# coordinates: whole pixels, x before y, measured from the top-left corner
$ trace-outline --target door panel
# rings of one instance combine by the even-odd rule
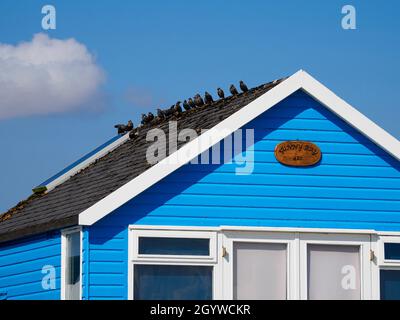
[[[298,247],[296,246],[294,233],[260,232],[235,232],[224,232],[222,244],[226,253],[223,259],[223,283],[222,283],[224,299],[249,299],[260,300],[293,299],[297,298],[293,284],[296,282],[294,268],[297,262]]]
[[[287,245],[278,243],[261,243],[239,242],[234,242],[233,247],[233,298],[241,300],[246,299],[260,299],[273,300],[277,299],[284,300],[287,296]]]
[[[307,247],[307,260],[308,268],[307,272],[308,284],[308,299],[315,300],[327,299],[332,300],[338,299],[345,300],[358,300],[361,298],[360,279],[361,275],[360,262],[360,246],[346,245],[332,245],[310,244]]]
[[[301,299],[355,300],[362,299],[371,299],[371,263],[369,257],[370,247],[370,236],[361,234],[360,235],[338,234],[300,234],[300,281]]]

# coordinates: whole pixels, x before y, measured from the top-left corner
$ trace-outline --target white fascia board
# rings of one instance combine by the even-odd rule
[[[162,179],[231,134],[299,89],[303,89],[321,103],[395,157],[400,160],[400,142],[340,98],[304,71],[300,70],[261,96],[250,103],[195,139],[186,144],[178,150],[107,196],[84,211],[79,216],[79,225],[91,225],[104,217]]]
[[[166,230],[189,231],[207,231],[222,232],[227,231],[250,232],[272,232],[291,233],[295,232],[304,233],[321,233],[325,234],[329,233],[342,234],[385,234],[372,229],[345,229],[335,228],[337,229],[329,228],[312,228],[290,227],[276,227],[254,226],[236,226],[232,225],[210,226],[187,226],[165,225],[138,225],[132,224],[128,226],[128,230]],[[393,232],[389,232],[389,234],[393,234]]]
[[[69,179],[80,171],[87,167],[91,164],[95,162],[96,160],[101,158],[122,144],[129,139],[129,134],[125,134],[118,139],[113,142],[88,158],[72,168],[63,174],[59,177],[53,180],[49,183],[45,185],[46,189],[46,192],[48,192]]]

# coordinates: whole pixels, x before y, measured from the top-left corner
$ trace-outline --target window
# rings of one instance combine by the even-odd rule
[[[380,299],[385,300],[400,300],[400,237],[392,236],[381,236],[379,239],[379,254],[378,258],[379,264],[379,279]]]
[[[214,283],[216,259],[216,233],[203,231],[192,231],[152,230],[130,229],[131,256],[130,271],[131,277],[130,290],[132,298],[138,300],[208,300],[214,298]]]
[[[134,300],[141,300],[208,300],[212,299],[212,275],[213,267],[209,266],[195,266],[173,265],[141,265],[139,264],[134,267]]]
[[[385,260],[400,260],[400,243],[399,243],[388,242],[384,243],[384,256]]]
[[[381,299],[384,300],[400,300],[400,270],[386,270],[382,269],[384,270],[380,270],[380,285]]]
[[[209,239],[189,238],[178,238],[156,237],[147,237],[139,236],[139,254],[169,255],[182,255],[209,256]]]
[[[63,261],[62,266],[62,272],[63,276],[62,283],[63,286],[62,291],[63,298],[66,300],[81,300],[81,230],[74,229],[69,231],[68,230],[63,232],[62,239],[63,244],[62,245],[63,249],[62,258]]]
[[[129,281],[128,290],[130,299],[160,300],[203,299],[260,299],[265,300],[304,299],[378,299],[380,294],[382,299],[400,299],[400,237],[382,237],[372,231],[357,231],[353,233],[346,230],[336,233],[332,230],[316,232],[316,230],[304,230],[292,228],[277,230],[273,228],[222,226],[218,228],[185,227],[181,230],[176,227],[146,226],[131,226],[129,233]]]

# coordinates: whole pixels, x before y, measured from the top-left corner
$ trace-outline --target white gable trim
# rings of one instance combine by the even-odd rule
[[[400,141],[395,138],[368,118],[338,96],[307,73],[303,71],[302,83],[302,87],[305,91],[330,110],[349,124],[359,131],[397,159],[400,160]]]
[[[212,130],[207,131],[155,165],[87,209],[79,215],[79,225],[91,225],[104,217],[162,179],[217,143],[281,101],[296,91],[302,89],[312,96],[326,107],[396,158],[400,161],[400,142],[362,114],[304,71],[300,70],[296,73],[215,126]],[[179,159],[179,161],[170,161],[173,159]],[[222,132],[225,134],[214,134]]]

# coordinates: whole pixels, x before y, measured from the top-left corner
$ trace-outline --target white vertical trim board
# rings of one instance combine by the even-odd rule
[[[400,142],[343,100],[304,71],[300,70],[270,90],[195,139],[186,144],[171,155],[167,157],[87,209],[79,215],[79,225],[91,225],[96,222],[159,181],[223,139],[234,132],[296,91],[302,89],[319,101],[326,107],[362,133],[397,159],[400,160]]]
[[[61,296],[61,300],[66,300],[66,284],[65,286],[66,278],[66,255],[67,251],[66,249],[67,243],[66,236],[73,233],[78,232],[80,233],[80,287],[79,300],[82,300],[82,296],[83,292],[82,288],[83,284],[83,232],[82,227],[78,226],[79,227],[74,227],[65,229],[61,231],[61,286],[60,290]],[[89,263],[89,261],[86,262]]]

